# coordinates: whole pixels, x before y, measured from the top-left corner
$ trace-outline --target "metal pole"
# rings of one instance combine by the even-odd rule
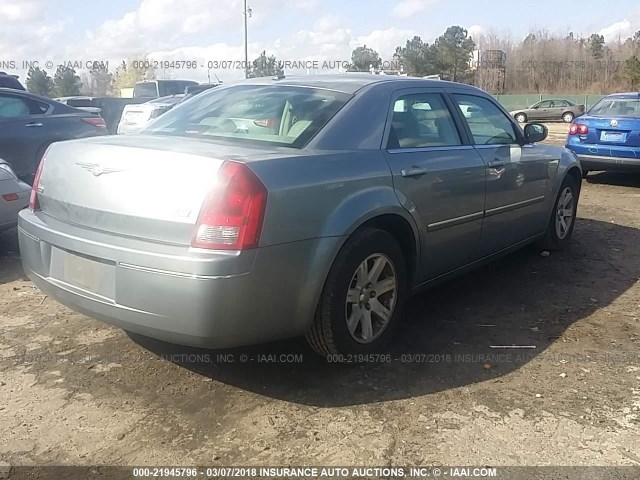
[[[244,39],[245,61],[245,78],[248,78],[249,74],[248,61],[248,23],[247,18],[248,14],[247,5],[247,0],[244,0],[244,9],[243,13],[244,17]]]

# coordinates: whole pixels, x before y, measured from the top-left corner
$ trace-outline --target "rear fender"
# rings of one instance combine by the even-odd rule
[[[309,280],[315,292],[313,298],[313,306],[317,305],[330,269],[343,245],[355,231],[369,221],[383,215],[396,215],[403,218],[411,226],[417,251],[415,252],[418,265],[420,260],[420,246],[418,229],[414,220],[407,210],[400,205],[393,188],[389,186],[380,186],[356,192],[344,199],[327,219],[322,228],[322,237],[335,237],[335,241],[328,244],[324,243],[322,248],[315,251],[310,263],[309,272],[313,272],[313,278]]]

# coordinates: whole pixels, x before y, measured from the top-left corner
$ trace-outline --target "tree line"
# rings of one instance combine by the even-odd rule
[[[421,77],[438,75],[443,79],[475,85],[494,94],[515,93],[527,93],[604,94],[618,91],[640,89],[640,30],[630,37],[606,43],[602,35],[595,33],[587,37],[578,36],[571,33],[565,36],[553,35],[546,31],[531,32],[523,41],[516,41],[493,34],[480,35],[476,40],[470,36],[467,30],[459,26],[451,26],[432,43],[425,42],[419,35],[406,40],[404,45],[397,46],[393,55],[393,65],[400,65],[401,73]],[[377,51],[363,44],[352,51],[349,71],[362,72],[377,70],[385,63]],[[250,64],[249,77],[271,76],[277,73],[280,63],[275,56],[268,56],[263,53]]]
[[[78,75],[75,69],[69,66],[59,65],[52,78],[45,70],[38,67],[33,67],[29,69],[26,80],[26,86],[29,91],[37,94],[54,98],[80,95],[82,94],[94,96],[119,96],[121,89],[131,87],[137,82],[158,77],[156,72],[152,66],[145,69],[138,68],[142,64],[146,65],[150,63],[144,61],[144,57],[136,57],[123,62],[116,68],[114,73],[110,72],[106,64],[96,62],[97,67],[90,70],[82,76]]]
[[[393,64],[399,66],[400,73],[422,77],[438,74],[442,79],[472,84],[492,93],[527,93],[604,94],[616,91],[640,89],[640,30],[630,37],[607,42],[602,35],[595,33],[585,37],[570,33],[566,35],[555,35],[543,30],[530,33],[523,41],[515,41],[511,38],[489,33],[472,39],[467,30],[459,26],[451,26],[432,43],[425,42],[420,36],[415,36],[396,48],[392,58]],[[43,69],[31,68],[26,81],[27,88],[34,93],[56,97],[76,95],[82,93],[97,96],[116,94],[123,88],[130,87],[138,81],[157,77],[161,72],[133,68],[133,64],[146,57],[141,57],[122,62],[112,74],[103,64],[80,77],[72,67],[59,66],[52,79]],[[353,49],[348,70],[358,72],[380,70],[384,59],[372,48],[363,45]],[[283,65],[276,57],[263,52],[249,64],[248,74],[249,78],[276,75]]]

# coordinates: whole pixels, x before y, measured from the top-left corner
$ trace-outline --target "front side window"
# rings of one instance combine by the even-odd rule
[[[394,102],[392,120],[387,149],[398,149],[461,145],[460,137],[447,107],[440,94],[414,94],[401,97]]]
[[[235,143],[269,144],[301,148],[344,106],[351,96],[345,93],[313,88],[269,85],[238,85],[225,88],[217,88],[200,94],[189,101],[180,104],[143,130],[142,134],[150,134],[221,139]]]
[[[453,94],[454,100],[462,110],[471,108],[475,113],[471,116],[465,116],[465,120],[469,126],[475,145],[511,144],[518,143],[515,128],[513,124],[509,119],[491,100],[479,96],[459,94]]]

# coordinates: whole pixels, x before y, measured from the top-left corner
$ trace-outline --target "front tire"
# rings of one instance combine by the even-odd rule
[[[325,357],[335,356],[335,361],[351,361],[351,355],[378,353],[385,349],[399,323],[407,289],[407,279],[405,258],[397,241],[386,231],[367,227],[356,232],[344,245],[338,254],[331,268],[324,286],[313,323],[306,337],[307,341],[314,350]]]
[[[566,247],[570,242],[575,223],[580,188],[573,177],[566,176],[560,188],[545,235],[540,244],[541,248],[545,250],[556,251]]]
[[[527,118],[526,114],[522,113],[517,113],[519,114],[515,115],[515,120],[519,123],[523,123],[527,122]]]

